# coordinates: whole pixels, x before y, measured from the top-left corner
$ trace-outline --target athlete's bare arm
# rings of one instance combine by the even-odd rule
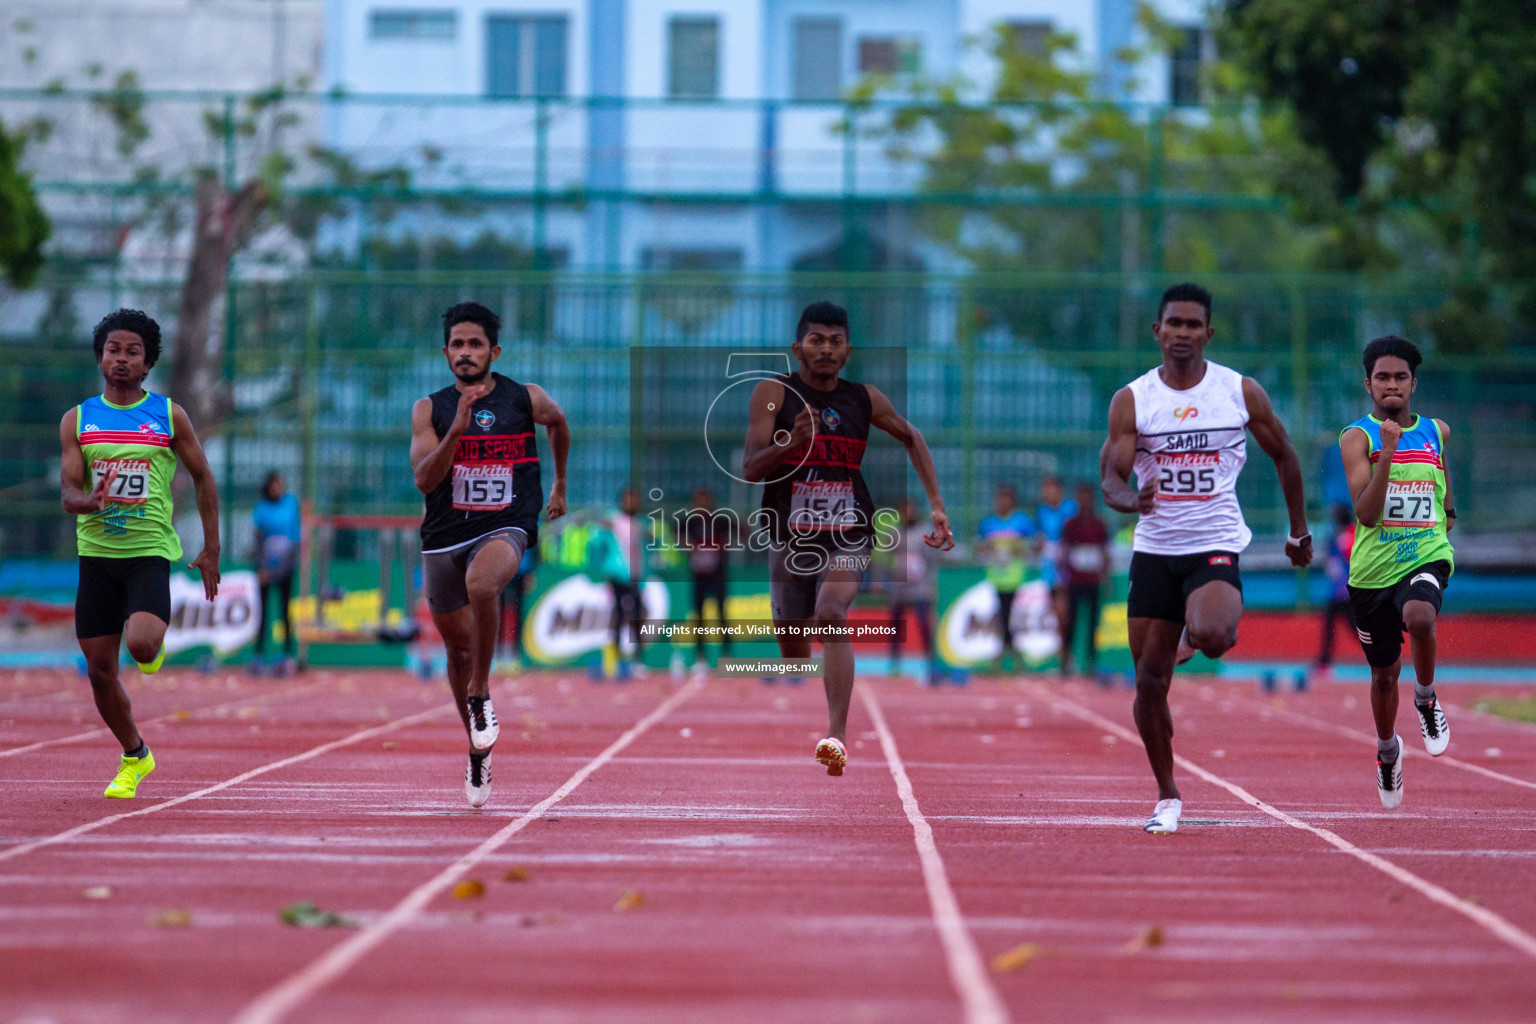
[[[450,473],[458,439],[468,429],[473,404],[491,390],[484,385],[475,385],[462,389],[454,419],[445,435],[439,440],[432,423],[432,401],[428,398],[418,399],[412,409],[412,435],[410,447],[410,458],[417,488],[423,494],[431,493]]]
[[[1382,454],[1374,469],[1369,458],[1369,439],[1363,430],[1349,429],[1340,437],[1341,457],[1357,520],[1364,526],[1372,527],[1378,524],[1384,503],[1391,460],[1401,436],[1401,427],[1392,420],[1382,422]]]
[[[1448,460],[1446,449],[1450,433],[1448,425],[1443,421],[1435,420],[1440,432],[1441,442],[1441,459],[1445,481],[1445,511],[1446,528],[1447,534],[1454,528],[1456,516],[1454,509],[1454,504]]]
[[[551,399],[540,386],[526,385],[531,404],[534,423],[544,425],[554,460],[555,480],[551,488],[547,510],[547,518],[552,521],[566,513],[566,471],[570,442],[570,430],[565,416],[560,406]]]
[[[1275,413],[1267,393],[1257,381],[1245,376],[1242,380],[1243,395],[1249,418],[1248,428],[1260,446],[1274,461],[1288,511],[1290,537],[1304,537],[1302,544],[1286,544],[1285,551],[1293,566],[1303,567],[1311,563],[1313,551],[1306,518],[1303,482],[1298,456],[1283,424]]]
[[[173,437],[169,446],[193,480],[195,496],[204,538],[202,551],[186,568],[200,571],[207,599],[211,604],[217,593],[221,576],[219,564],[221,547],[220,542],[217,487],[206,457],[189,417],[181,407],[172,403]]]
[[[925,543],[941,550],[951,550],[954,546],[954,539],[938,485],[936,472],[930,452],[920,431],[896,411],[887,396],[871,385],[866,387],[871,403],[871,423],[891,435],[906,448],[910,460],[919,477],[929,502],[934,530],[924,536]]]
[[[84,454],[79,445],[76,427],[78,406],[66,412],[60,426],[60,437],[62,449],[61,468],[61,497],[64,510],[71,515],[86,515],[102,511],[107,503],[106,495],[117,474],[117,469],[114,464],[92,490],[86,491],[84,487],[86,466]]]
[[[1127,387],[1116,392],[1112,399],[1109,412],[1109,436],[1101,452],[1101,490],[1108,506],[1120,512],[1150,514],[1156,508],[1155,480],[1140,481],[1140,491],[1131,489],[1129,479],[1134,469],[1137,435],[1134,393]]]
[[[749,423],[745,444],[743,476],[749,482],[760,482],[789,457],[790,453],[811,440],[814,432],[813,418],[809,406],[803,406],[796,418],[787,440],[783,444],[775,443],[775,416],[785,399],[784,385],[776,380],[765,380],[757,384],[750,399]]]

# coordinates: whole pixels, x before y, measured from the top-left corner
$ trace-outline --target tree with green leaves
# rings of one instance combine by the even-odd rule
[[[1505,336],[1490,306],[1494,289],[1506,291],[1526,332],[1536,323],[1536,110],[1536,23],[1526,0],[1359,0],[1345,5],[1328,0],[1228,0],[1221,12],[1221,46],[1256,94],[1291,111],[1305,143],[1324,158],[1334,199],[1367,216],[1386,207],[1404,208],[1432,227],[1450,273],[1461,281],[1435,328],[1442,345],[1483,350],[1501,345]]]
[[[49,221],[33,189],[31,177],[20,167],[26,140],[24,135],[11,133],[0,123],[0,270],[10,284],[16,287],[26,287],[34,280],[44,261],[43,246],[50,234]]]

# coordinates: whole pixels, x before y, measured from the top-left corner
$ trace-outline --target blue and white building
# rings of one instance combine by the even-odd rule
[[[833,245],[840,234],[839,202],[851,192],[867,202],[907,194],[918,185],[918,169],[889,159],[881,142],[842,133],[845,91],[869,74],[887,75],[894,96],[917,76],[985,78],[990,66],[974,44],[996,26],[1009,26],[1019,46],[1042,46],[1049,33],[1071,33],[1105,97],[1158,103],[1198,102],[1198,65],[1211,56],[1202,0],[1158,0],[1160,15],[1187,30],[1187,45],[1130,69],[1118,56],[1139,41],[1135,0],[325,0],[323,89],[357,97],[329,107],[323,141],[372,166],[409,166],[418,185],[504,193],[514,210],[495,230],[520,235],[566,266],[615,269],[786,269]],[[535,193],[583,200],[515,205]]]

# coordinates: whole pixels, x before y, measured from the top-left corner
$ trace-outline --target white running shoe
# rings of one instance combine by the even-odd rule
[[[833,776],[841,776],[847,763],[847,755],[845,743],[833,737],[827,737],[818,742],[815,753],[816,760],[827,767],[827,774]]]
[[[1376,783],[1383,808],[1395,809],[1402,801],[1404,789],[1402,774],[1402,762],[1404,758],[1404,750],[1400,736],[1395,736],[1398,752],[1397,758],[1390,762],[1383,762],[1378,754],[1376,765]]]
[[[467,701],[470,726],[470,745],[473,750],[481,753],[488,752],[495,744],[499,736],[499,726],[491,700],[487,696],[481,704],[478,714],[473,699]]]
[[[1421,732],[1427,752],[1432,756],[1439,756],[1447,749],[1450,737],[1448,722],[1438,699],[1432,697],[1428,704],[1421,704],[1415,701],[1414,706],[1418,715]]]
[[[1192,659],[1197,649],[1190,644],[1187,626],[1181,633],[1176,654],[1176,665],[1183,665]]]
[[[491,793],[491,752],[481,754],[473,753],[469,755],[465,781],[465,791],[466,799],[470,807],[479,808],[485,805]]]
[[[1145,832],[1157,834],[1172,834],[1176,832],[1182,809],[1182,801],[1176,798],[1159,800],[1155,806],[1153,814],[1144,827]]]

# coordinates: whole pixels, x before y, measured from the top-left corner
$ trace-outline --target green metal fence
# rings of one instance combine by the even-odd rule
[[[228,510],[242,516],[267,469],[281,469],[320,512],[410,513],[420,508],[406,461],[411,402],[452,381],[440,354],[442,309],[470,297],[500,310],[506,322],[501,371],[544,386],[564,407],[575,432],[569,496],[573,506],[611,502],[631,471],[631,351],[638,347],[787,350],[798,310],[811,297],[831,297],[850,306],[854,343],[905,348],[907,416],[925,432],[959,531],[970,535],[997,482],[1012,482],[1030,495],[1043,474],[1095,478],[1109,400],[1116,389],[1157,361],[1149,332],[1162,279],[1091,274],[996,278],[927,275],[381,274],[315,272],[285,280],[237,282],[230,290],[235,333],[225,371],[236,409],[224,427],[206,438]],[[1431,286],[1374,286],[1358,279],[1208,276],[1216,301],[1213,357],[1254,376],[1267,388],[1301,451],[1313,514],[1322,514],[1319,465],[1340,427],[1365,411],[1358,352],[1365,339],[1390,331],[1425,338],[1425,319],[1443,298]],[[6,409],[6,444],[0,452],[0,553],[69,554],[73,527],[57,504],[58,422],[65,409],[98,388],[87,331],[66,311],[41,318],[35,334],[0,338],[0,408]],[[1463,529],[1536,529],[1536,364],[1518,356],[1445,356],[1429,353],[1415,405],[1452,424],[1450,453]],[[1261,532],[1284,528],[1283,509],[1272,469],[1255,445],[1239,486],[1251,523]],[[76,281],[85,299],[104,309],[128,303],[173,320],[178,291],[173,286]],[[741,507],[756,500],[747,488],[718,481],[722,496]],[[640,482],[678,496],[706,478]],[[679,378],[679,387],[719,389],[713,381]]]

